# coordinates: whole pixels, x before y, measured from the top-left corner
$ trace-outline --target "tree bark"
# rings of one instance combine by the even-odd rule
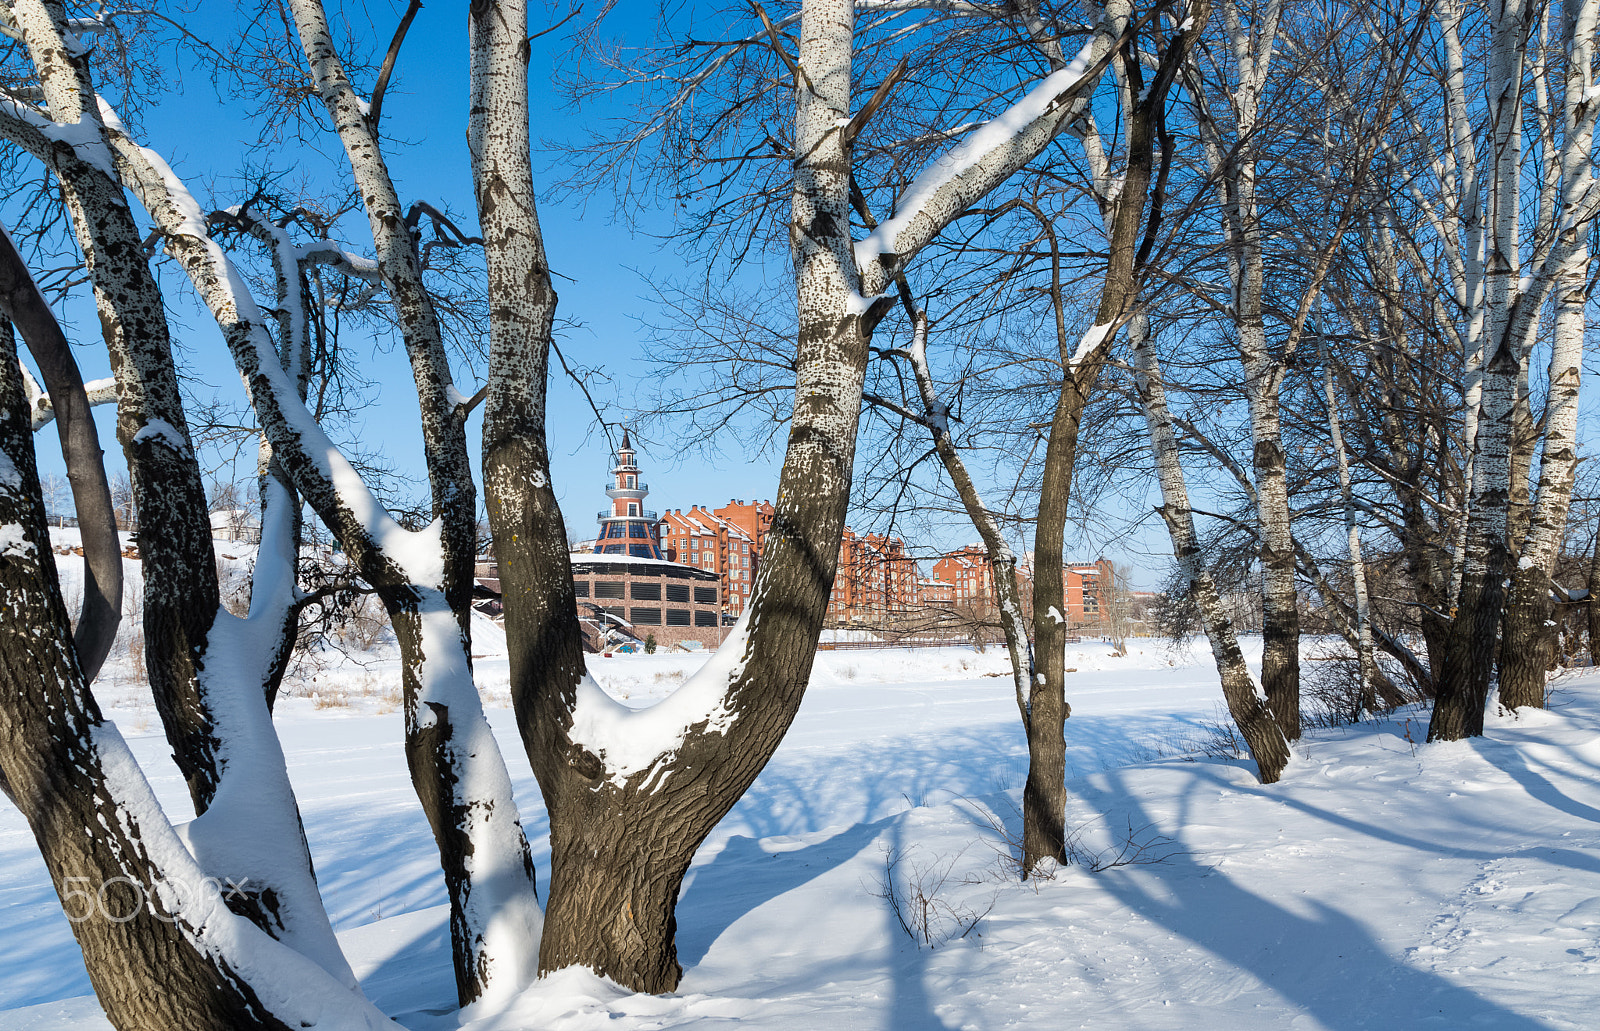
[[[109,654],[120,622],[123,585],[121,548],[104,460],[83,379],[65,336],[4,227],[0,225],[0,315],[17,325],[40,370],[55,418],[84,551],[83,598],[73,638],[85,681],[92,681]]]
[[[1136,385],[1146,416],[1149,438],[1164,502],[1158,511],[1168,528],[1178,566],[1194,597],[1212,650],[1227,706],[1257,765],[1262,783],[1276,783],[1290,757],[1289,743],[1266,698],[1248,669],[1212,576],[1203,560],[1167,403],[1163,378],[1146,317],[1138,314],[1128,326],[1136,373]]]
[[[1529,508],[1528,529],[1522,538],[1505,611],[1500,662],[1499,700],[1508,708],[1544,707],[1547,672],[1555,659],[1557,640],[1551,577],[1564,535],[1577,464],[1577,423],[1581,364],[1587,302],[1588,251],[1584,246],[1564,272],[1558,292],[1545,419],[1546,424],[1537,493]]]
[[[7,794],[29,822],[78,940],[92,984],[111,1022],[120,1031],[252,1031],[280,1031],[317,1024],[354,1028],[394,1028],[368,1004],[333,981],[322,970],[228,911],[217,883],[206,878],[170,827],[115,727],[104,722],[77,666],[51,553],[38,484],[25,397],[9,334],[0,335],[0,523],[16,530],[0,555],[0,597],[6,599],[9,617],[0,623],[0,775]]]

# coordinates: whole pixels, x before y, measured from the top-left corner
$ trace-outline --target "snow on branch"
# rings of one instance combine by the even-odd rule
[[[322,514],[353,523],[365,539],[414,584],[438,586],[443,582],[442,524],[437,520],[419,531],[409,531],[396,522],[300,399],[294,382],[279,361],[264,318],[235,265],[210,234],[199,205],[186,186],[160,155],[133,142],[112,108],[101,98],[99,102],[106,137],[128,184],[151,215],[220,326],[247,381],[264,425],[279,419],[286,432],[273,441],[282,457],[287,446],[297,451],[320,481],[322,503],[308,495]]]
[[[899,197],[895,213],[855,245],[855,257],[863,278],[863,294],[880,294],[893,272],[969,206],[1032,160],[1058,131],[1074,108],[1073,101],[1095,82],[1111,52],[1111,40],[1103,33],[1095,34],[1068,65],[1044,77],[1006,111],[980,126],[954,147],[929,163]]]
[[[611,698],[586,671],[577,686],[569,739],[598,757],[604,765],[603,780],[621,789],[631,777],[648,774],[643,786],[660,791],[671,771],[671,763],[691,733],[725,734],[738,716],[728,705],[730,687],[742,677],[748,657],[751,609],[746,609],[729,635],[704,666],[666,698],[645,709],[633,709]]]

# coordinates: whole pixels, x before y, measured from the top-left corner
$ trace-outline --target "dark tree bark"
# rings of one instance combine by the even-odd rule
[[[388,1024],[372,1007],[328,982],[322,972],[247,925],[234,928],[216,885],[209,887],[166,821],[114,726],[104,722],[78,667],[53,562],[38,484],[26,400],[10,334],[0,334],[0,525],[12,528],[0,554],[0,593],[8,612],[0,627],[0,780],[32,829],[81,948],[92,984],[113,1025],[121,1031],[279,1031],[308,1026],[313,1012],[341,1027],[378,1028]],[[293,989],[261,973],[284,961],[301,976]],[[269,1005],[263,988],[274,998],[287,998],[297,988],[318,999],[306,1007]],[[247,978],[236,970],[244,960],[257,972]]]
[[[84,555],[83,599],[73,638],[84,678],[92,682],[110,651],[120,622],[123,583],[121,547],[101,449],[82,375],[61,328],[4,228],[0,226],[0,314],[16,325],[33,355],[50,398],[75,507]]]

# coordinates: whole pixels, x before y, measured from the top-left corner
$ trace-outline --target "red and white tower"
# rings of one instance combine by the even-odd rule
[[[644,509],[643,502],[648,493],[647,485],[641,479],[628,433],[625,429],[618,453],[618,462],[612,471],[612,478],[605,492],[612,502],[612,510],[598,513],[600,531],[594,550],[596,554],[623,555],[639,558],[664,560],[658,537],[658,514]]]

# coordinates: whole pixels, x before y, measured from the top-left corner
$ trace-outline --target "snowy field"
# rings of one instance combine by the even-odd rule
[[[673,997],[634,996],[576,970],[545,979],[504,1013],[455,1014],[443,887],[429,835],[405,774],[392,659],[313,672],[279,705],[279,723],[329,911],[371,999],[414,1031],[706,1027],[810,1030],[1004,1028],[1268,1031],[1397,1028],[1593,1029],[1600,989],[1600,676],[1571,676],[1558,683],[1553,712],[1494,720],[1480,741],[1423,747],[1424,715],[1310,734],[1279,786],[1258,786],[1245,762],[1194,756],[1216,716],[1216,679],[1206,653],[1139,641],[1126,659],[1091,641],[1069,652],[1069,818],[1086,861],[1114,859],[1130,838],[1132,866],[1069,865],[1044,884],[1015,883],[1003,835],[1015,835],[1026,757],[1002,650],[823,652],[800,716],[770,766],[697,856],[678,907],[682,988]],[[65,920],[23,820],[0,801],[0,1031],[105,1028]],[[478,667],[545,884],[545,819],[504,698],[505,666],[485,633]],[[150,707],[128,689],[111,709],[171,814],[182,819],[189,804]],[[595,660],[595,675],[616,695],[641,705],[664,695],[706,656],[650,655]],[[932,907],[925,938],[914,942],[885,896],[888,867],[901,914],[920,938],[918,898]]]

